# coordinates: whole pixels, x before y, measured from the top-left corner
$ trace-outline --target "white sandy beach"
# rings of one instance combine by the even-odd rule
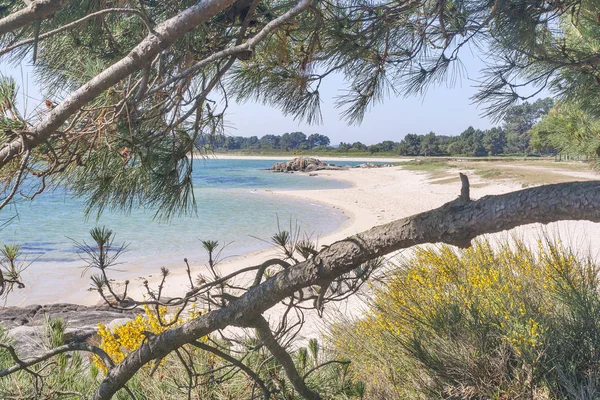
[[[327,204],[344,212],[349,218],[347,223],[334,233],[318,238],[318,245],[328,245],[336,241],[378,225],[438,207],[447,202],[456,198],[460,191],[459,183],[440,184],[431,181],[427,173],[403,170],[401,166],[384,168],[356,169],[337,171],[319,171],[318,175],[325,178],[345,180],[352,183],[352,187],[342,189],[284,191],[266,191],[269,195],[293,197]],[[90,283],[87,277],[71,280],[68,286],[61,284],[61,274],[81,274],[80,270],[70,271],[59,269],[55,271],[44,271],[48,278],[44,280],[37,279],[39,285],[46,285],[38,292],[44,295],[36,296],[36,287],[26,289],[32,293],[27,298],[26,304],[41,303],[66,302],[89,305],[96,304],[100,300],[97,293],[86,291]],[[600,248],[600,224],[578,221],[566,221],[552,224],[544,228],[549,232],[559,232],[562,237],[570,237],[580,246],[590,245],[594,248]],[[471,175],[471,197],[477,198],[487,195],[504,193],[521,189],[520,183],[508,181],[486,181]],[[271,249],[244,255],[219,264],[219,271],[223,275],[248,266],[257,265],[278,254]],[[186,291],[189,283],[183,264],[170,266],[171,273],[163,291],[166,296],[178,296]],[[143,279],[148,278],[150,285],[156,287],[159,277],[159,270],[148,277],[142,277],[141,269],[127,265],[127,275],[131,280],[129,295],[141,298]],[[536,238],[541,232],[541,225],[531,225],[518,228],[514,231],[528,238]],[[193,276],[207,272],[203,266],[195,265],[191,267]],[[597,179],[597,174],[577,172],[579,178]],[[364,161],[393,161],[380,159],[364,159]],[[495,235],[506,236],[507,232]],[[458,174],[458,168],[451,171]],[[125,275],[118,275],[119,280]]]

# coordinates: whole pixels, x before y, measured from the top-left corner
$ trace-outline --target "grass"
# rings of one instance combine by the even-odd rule
[[[418,160],[414,160],[396,164],[410,171],[420,171],[427,172],[432,184],[453,184],[460,181],[455,170],[458,169],[469,171],[486,181],[508,180],[520,183],[524,187],[535,185],[587,180],[591,178],[572,175],[576,172],[592,172],[591,167],[587,163],[555,162],[536,159],[531,161],[500,159],[472,159],[425,158]]]
[[[561,163],[549,164],[549,163],[530,165],[522,163],[499,163],[484,166],[472,164],[465,165],[465,168],[473,169],[476,174],[480,177],[487,180],[511,180],[522,184],[523,187],[527,186],[558,183],[575,181],[588,180],[587,178],[571,175],[570,174],[574,172],[591,172],[590,168],[586,165],[580,164],[571,164]]]
[[[412,160],[396,164],[402,166],[405,170],[421,171],[425,171],[427,172],[443,170],[454,168],[454,167],[449,161],[433,159],[429,159],[417,160]]]
[[[426,158],[427,159],[412,160],[396,164],[406,170],[413,171],[425,172],[433,182],[431,183],[442,183],[440,182],[448,183],[455,182],[454,177],[458,178],[458,175],[449,171],[452,169],[457,168],[446,159]]]

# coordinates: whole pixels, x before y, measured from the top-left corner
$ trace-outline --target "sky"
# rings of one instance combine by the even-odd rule
[[[399,141],[408,133],[425,134],[433,130],[436,134],[457,135],[470,126],[481,129],[486,129],[496,125],[489,119],[481,116],[483,109],[472,103],[470,99],[476,92],[477,79],[484,64],[476,55],[464,52],[462,76],[452,88],[444,85],[430,89],[424,96],[415,96],[407,97],[390,94],[382,104],[378,104],[371,108],[360,125],[349,125],[340,116],[340,110],[335,108],[334,98],[342,93],[345,86],[342,77],[338,75],[324,82],[321,90],[323,123],[319,125],[307,125],[294,120],[292,116],[285,116],[278,110],[266,105],[251,103],[229,106],[229,133],[233,135],[248,136],[254,135],[260,137],[266,134],[281,134],[287,132],[300,131],[306,134],[317,133],[327,135],[333,144],[359,141],[368,145],[387,140]]]
[[[386,140],[399,141],[408,133],[426,134],[431,131],[441,135],[458,135],[470,126],[480,129],[486,129],[496,125],[488,118],[482,117],[483,109],[471,101],[471,97],[476,93],[481,70],[485,66],[480,55],[466,49],[462,52],[460,74],[454,85],[450,86],[446,84],[430,88],[424,96],[399,97],[392,93],[381,103],[371,108],[360,125],[349,125],[340,117],[340,110],[335,108],[334,98],[342,93],[346,86],[341,75],[334,75],[324,81],[321,87],[322,109],[323,122],[319,125],[308,125],[297,121],[291,116],[285,116],[279,110],[266,105],[249,102],[241,104],[230,104],[227,114],[227,127],[226,134],[236,136],[262,136],[266,134],[280,135],[286,132],[302,131],[306,134],[319,133],[328,136],[334,145],[340,142],[361,142],[368,145]],[[42,101],[30,65],[13,66],[0,63],[0,72],[13,76],[26,96],[21,95],[17,100],[30,111]],[[548,93],[541,93],[544,98]]]

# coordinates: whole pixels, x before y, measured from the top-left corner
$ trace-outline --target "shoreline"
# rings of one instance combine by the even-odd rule
[[[26,289],[40,286],[40,282],[44,282],[44,289],[20,295],[19,289],[15,289],[12,297],[8,296],[8,301],[3,302],[0,307],[7,306],[25,307],[38,304],[42,305],[64,303],[89,306],[95,305],[103,300],[96,292],[88,290],[90,281],[90,271],[83,277],[78,277],[84,268],[81,262],[72,261],[63,263],[57,263],[51,262],[34,265],[31,272],[34,276],[24,277]],[[124,260],[109,273],[109,278],[117,282],[131,281],[133,288],[128,292],[142,297],[141,286],[142,281],[147,279],[151,285],[157,281],[160,274],[160,266],[163,265],[171,271],[169,281],[177,282],[173,285],[181,287],[178,283],[183,279],[188,282],[183,260],[186,255],[182,254],[179,262],[179,258],[169,258],[153,261],[149,265],[143,258]],[[272,257],[276,255],[275,246],[269,242],[265,247],[259,249],[227,256],[221,263],[231,273],[237,264],[245,263],[241,268],[248,265],[248,260],[256,260],[257,265],[264,261],[264,257]],[[333,206],[322,199],[316,199],[310,202],[334,208],[326,212],[336,211],[344,216],[344,221],[333,230],[320,237],[325,238],[345,229],[353,224],[354,216],[346,210]],[[291,190],[269,189],[253,189],[259,192],[261,196],[278,196],[282,202],[293,197],[286,194],[290,192],[310,191],[315,189],[300,188]],[[190,265],[195,273],[208,271],[207,266],[198,263]],[[352,184],[352,180],[341,177],[327,177],[323,176],[319,179],[342,181]],[[45,287],[61,287],[60,291],[52,292]],[[65,280],[60,278],[67,275],[74,279]],[[174,296],[179,293],[174,292],[168,294]],[[295,172],[299,175],[306,175],[302,172]],[[288,228],[284,222],[282,229]],[[26,269],[24,275],[31,274]],[[297,222],[301,226],[301,219]],[[325,191],[330,189],[319,189]]]
[[[426,172],[406,170],[399,166],[382,168],[316,171],[320,178],[349,182],[352,186],[340,189],[260,190],[262,194],[303,200],[323,204],[334,208],[344,214],[348,220],[334,231],[319,237],[312,237],[317,243],[317,248],[323,245],[327,245],[376,226],[438,207],[457,197],[460,191],[460,183],[437,184]],[[148,280],[150,287],[156,287],[160,279],[160,269],[143,269],[141,264],[132,263],[124,264],[127,277],[120,274],[111,274],[116,281],[130,280],[130,288],[128,293],[131,297],[142,299],[143,280]],[[229,257],[218,265],[218,271],[223,276],[245,267],[260,264],[270,258],[277,257],[278,253],[275,246]],[[94,305],[101,301],[100,296],[95,292],[86,291],[81,288],[61,287],[61,293],[43,296],[45,298],[27,300],[26,304],[46,304],[64,302],[85,305]],[[486,180],[470,173],[472,187],[471,192],[473,198],[504,193],[521,189],[518,182]],[[164,296],[177,297],[187,290],[189,282],[184,263],[172,260],[164,264],[171,272],[164,288]],[[600,244],[600,224],[593,224],[580,221],[564,221],[552,224],[547,230],[581,234],[581,228],[591,230],[593,234],[585,237],[594,245]],[[519,227],[512,231],[529,235],[541,232],[539,225]],[[206,266],[191,264],[192,277],[208,272]],[[453,169],[452,173],[464,172],[469,174],[469,170]],[[85,288],[89,287],[89,275],[85,280]],[[69,274],[80,274],[71,267]],[[506,231],[494,236],[507,235]],[[233,158],[246,156],[228,156]],[[55,280],[60,283],[60,276]]]

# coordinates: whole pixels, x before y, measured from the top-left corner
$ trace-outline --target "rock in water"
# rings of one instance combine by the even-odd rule
[[[329,164],[324,162],[318,159],[310,157],[297,157],[287,162],[280,162],[273,165],[270,169],[277,172],[293,172],[297,171],[304,172],[310,172],[322,170],[339,170],[343,168],[339,165]]]

